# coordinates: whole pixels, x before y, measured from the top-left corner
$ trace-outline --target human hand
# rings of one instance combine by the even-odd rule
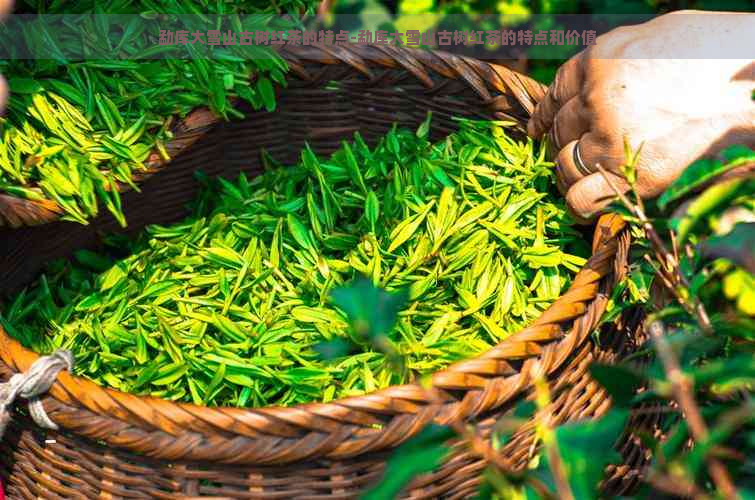
[[[7,101],[8,95],[8,87],[6,82],[0,74],[0,114],[4,109]],[[12,10],[13,0],[0,0],[0,20],[2,19]]]
[[[696,11],[676,11],[640,25],[618,28],[597,38],[596,43],[575,56],[561,67],[545,98],[538,105],[528,125],[529,135],[537,139],[547,133],[557,166],[559,186],[577,218],[588,219],[611,202],[615,192],[595,166],[599,162],[619,189],[627,191],[629,186],[621,174],[625,136],[634,152],[642,144],[637,169],[637,192],[644,198],[658,196],[692,162],[701,157],[713,155],[730,144],[745,144],[755,147],[755,103],[751,96],[755,80],[755,62],[751,59],[704,59],[700,57],[725,57],[737,41],[755,46],[751,39],[755,30],[755,15]]]

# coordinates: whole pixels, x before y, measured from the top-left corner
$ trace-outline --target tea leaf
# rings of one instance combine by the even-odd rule
[[[551,170],[523,168],[535,153],[502,139],[497,126],[483,122],[461,122],[459,132],[434,145],[399,127],[372,149],[358,139],[325,160],[306,147],[298,164],[284,167],[263,154],[268,171],[252,179],[206,181],[190,217],[171,226],[150,226],[134,240],[112,239],[99,254],[81,252],[77,261],[52,264],[47,274],[16,299],[3,322],[8,331],[39,352],[67,345],[81,361],[76,373],[123,390],[214,406],[285,405],[342,398],[409,381],[484,351],[530,322],[554,300],[584,260],[561,249],[588,248],[569,225],[564,203],[553,195]],[[106,175],[95,168],[87,173],[59,171],[73,187],[90,184],[116,213],[119,207]],[[108,142],[114,156],[135,154],[127,143],[151,121],[134,119]],[[57,193],[55,184],[41,184],[65,204],[74,198]],[[51,144],[47,154],[62,154]],[[475,164],[483,159],[497,169]],[[504,151],[490,137],[504,141]],[[97,208],[90,203],[83,217]]]

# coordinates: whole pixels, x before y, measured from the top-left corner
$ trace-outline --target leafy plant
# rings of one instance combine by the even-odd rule
[[[171,126],[191,111],[206,106],[223,119],[244,117],[233,101],[245,101],[255,109],[275,110],[273,83],[284,85],[288,65],[270,46],[236,44],[215,47],[212,58],[197,52],[192,45],[184,45],[190,54],[171,59],[170,46],[158,46],[158,24],[149,22],[159,14],[165,23],[205,32],[213,19],[223,20],[234,32],[285,29],[295,25],[277,14],[289,14],[294,19],[306,11],[312,12],[317,0],[297,0],[225,2],[175,0],[156,2],[149,0],[110,0],[105,3],[82,0],[74,2],[27,2],[17,7],[16,14],[45,13],[34,22],[20,21],[15,29],[0,25],[0,42],[12,54],[8,60],[0,61],[0,71],[8,80],[11,93],[6,115],[0,118],[0,192],[44,203],[62,210],[62,218],[85,224],[99,212],[101,203],[125,227],[117,186],[122,185],[138,189],[133,178],[148,169],[145,165],[152,150],[168,160],[165,143],[172,139]],[[74,47],[76,54],[99,54],[106,42],[111,44],[111,59],[68,60],[66,48]],[[59,54],[53,58],[30,57],[22,55],[43,46],[45,54]],[[45,19],[64,19],[53,37]]]
[[[752,151],[742,147],[727,149],[718,160],[694,163],[659,199],[650,216],[636,192],[632,198],[616,190],[621,203],[615,206],[634,226],[637,239],[633,252],[635,256],[628,279],[613,293],[614,310],[609,316],[632,307],[644,307],[648,315],[644,326],[650,341],[638,354],[652,356],[648,366],[629,359],[618,365],[592,364],[589,371],[611,396],[615,407],[599,420],[570,423],[553,429],[547,425],[548,385],[542,380],[535,381],[540,412],[535,419],[542,452],[527,470],[514,473],[498,462],[495,451],[519,425],[516,418],[505,417],[497,426],[507,431],[494,434],[490,445],[481,445],[474,429],[456,422],[451,427],[472,452],[491,459],[480,494],[480,498],[521,498],[598,499],[604,467],[621,459],[612,448],[624,432],[632,432],[652,453],[652,460],[632,498],[657,498],[661,495],[700,498],[749,498],[754,493],[755,477],[751,461],[755,453],[755,404],[752,397],[755,384],[755,323],[752,308],[752,240],[755,230],[749,221],[754,212],[755,194],[747,171],[737,179],[736,196],[720,189],[734,181],[719,181],[720,175],[753,160]],[[656,429],[625,427],[630,412],[658,412],[662,420]],[[695,224],[680,225],[692,206],[697,208]],[[636,156],[629,152],[625,172],[630,173]],[[686,226],[684,240],[676,231]],[[393,482],[387,474],[383,483]]]

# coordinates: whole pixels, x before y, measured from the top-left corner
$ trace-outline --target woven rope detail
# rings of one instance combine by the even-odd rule
[[[70,351],[64,350],[58,350],[51,355],[38,358],[25,373],[16,373],[6,383],[0,384],[0,440],[3,435],[12,415],[12,407],[17,397],[27,399],[30,415],[36,424],[47,429],[57,430],[58,426],[47,416],[39,397],[50,389],[58,374],[63,370],[73,370],[74,358]]]

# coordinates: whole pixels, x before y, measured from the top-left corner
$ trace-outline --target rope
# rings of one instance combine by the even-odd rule
[[[39,396],[47,392],[55,381],[60,371],[65,369],[71,372],[74,365],[73,355],[67,350],[57,350],[51,355],[41,357],[35,361],[27,372],[14,374],[8,382],[0,384],[0,437],[1,439],[11,418],[11,408],[15,400],[19,396],[27,400],[30,414],[36,424],[47,429],[57,430],[58,426],[49,418],[45,411]]]

